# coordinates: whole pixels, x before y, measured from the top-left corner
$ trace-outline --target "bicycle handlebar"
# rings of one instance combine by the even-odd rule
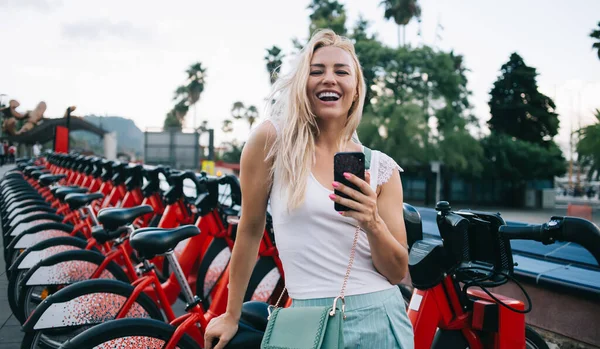
[[[549,222],[539,225],[517,226],[501,226],[498,232],[508,239],[534,240],[547,244],[551,244],[557,241],[573,242],[582,246],[592,254],[600,267],[600,229],[593,223],[584,219],[573,217],[568,217],[552,216]]]

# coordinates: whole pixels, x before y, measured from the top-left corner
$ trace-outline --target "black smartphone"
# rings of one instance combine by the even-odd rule
[[[352,183],[343,176],[344,173],[350,173],[364,180],[365,174],[365,162],[364,153],[360,152],[339,152],[334,155],[334,179],[335,181],[359,191],[358,187]],[[336,211],[347,211],[352,209],[337,203],[333,204]],[[337,190],[334,190],[335,194],[348,199],[347,195]]]

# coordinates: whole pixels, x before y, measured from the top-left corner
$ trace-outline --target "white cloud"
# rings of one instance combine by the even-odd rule
[[[46,13],[56,9],[62,6],[62,0],[0,0],[0,8],[11,9],[31,9]]]
[[[109,40],[113,39],[122,40],[145,40],[151,37],[151,31],[138,27],[127,21],[113,21],[106,19],[94,19],[71,23],[63,24],[62,29],[62,34],[66,39],[87,40]]]

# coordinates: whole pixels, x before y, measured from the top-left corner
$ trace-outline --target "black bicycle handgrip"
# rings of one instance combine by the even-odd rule
[[[544,234],[544,225],[533,225],[515,226],[501,225],[498,230],[503,236],[509,239],[514,239],[533,240],[543,242]]]
[[[557,240],[572,242],[579,244],[591,253],[600,267],[600,230],[597,225],[587,220],[574,217],[565,217],[562,221],[562,228],[557,237]]]

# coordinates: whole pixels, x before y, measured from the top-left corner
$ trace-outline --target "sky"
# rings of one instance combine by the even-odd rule
[[[234,138],[244,141],[249,133],[247,123],[237,122],[233,135],[223,135],[220,130],[223,120],[230,117],[231,107],[235,100],[258,107],[264,120],[264,102],[270,87],[264,59],[266,48],[276,45],[289,55],[293,50],[291,38],[308,39],[308,0],[201,1],[187,0],[156,1],[152,0],[105,0],[98,2],[75,0],[0,0],[0,28],[2,48],[0,56],[0,94],[5,94],[2,100],[15,99],[21,102],[20,112],[32,109],[42,100],[48,104],[47,117],[61,117],[68,105],[78,106],[75,115],[104,115],[129,117],[143,130],[162,127],[165,115],[173,106],[173,91],[186,80],[185,69],[198,60],[207,70],[206,86],[196,107],[189,112],[186,127],[192,127],[195,113],[197,126],[205,119],[215,129],[217,142]],[[502,65],[513,52],[520,53],[526,64],[537,68],[539,91],[555,99],[562,126],[556,140],[567,153],[571,129],[594,122],[593,110],[600,107],[600,61],[592,48],[592,39],[588,36],[600,20],[600,0],[515,0],[493,1],[469,0],[419,0],[422,8],[421,37],[417,35],[419,24],[415,21],[408,24],[406,38],[411,45],[425,44],[462,54],[467,68],[473,111],[483,125],[489,118],[489,93]],[[370,31],[389,46],[397,46],[397,26],[384,20],[380,0],[340,0],[345,6],[348,16],[347,26],[354,24],[360,14],[372,23]]]

